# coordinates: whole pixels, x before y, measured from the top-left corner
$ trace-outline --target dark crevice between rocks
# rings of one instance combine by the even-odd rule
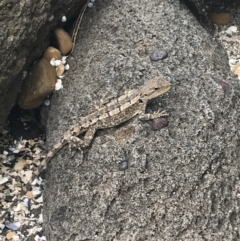
[[[240,6],[240,2],[233,0],[180,0],[180,2],[182,6],[186,6],[192,13],[196,18],[199,23],[211,34],[213,34],[215,27],[214,25],[209,18],[209,12],[214,12],[218,13],[225,12],[233,13],[236,8]]]
[[[16,106],[14,106],[9,115],[7,121],[7,127],[10,133],[17,139],[23,138],[24,139],[33,139],[41,137],[44,135],[45,131],[42,125],[41,126],[40,112],[40,108],[39,108],[32,110],[25,110],[21,109],[17,104]]]
[[[3,136],[0,132],[0,139],[4,138],[6,144],[11,145],[15,140],[26,139],[33,139],[37,138],[45,140],[45,129],[42,124],[41,117],[41,111],[43,104],[39,107],[35,109],[29,110],[25,110],[20,108],[17,103],[11,110],[6,121],[5,129],[9,132]],[[46,35],[44,46],[41,46],[37,43],[33,44],[30,53],[24,68],[23,69],[28,72],[36,61],[37,61],[43,56],[44,52],[48,46],[56,47],[55,41],[53,37],[53,31],[57,28],[62,28],[71,35],[73,31],[76,21],[78,17],[78,13],[65,23],[59,22],[51,32]],[[0,154],[4,150],[3,145],[0,145]],[[45,34],[43,28],[38,34],[39,35]],[[19,78],[23,77],[21,72],[18,77]],[[80,13],[81,8],[79,8]],[[24,48],[24,42],[23,45]],[[31,60],[31,62],[28,61]]]

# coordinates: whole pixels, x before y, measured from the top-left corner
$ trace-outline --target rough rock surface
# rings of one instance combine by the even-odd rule
[[[178,1],[166,0],[144,0],[120,1],[103,0],[96,2],[96,8],[87,11],[73,55],[69,62],[71,69],[66,76],[63,90],[53,97],[48,119],[48,144],[50,148],[74,122],[79,121],[80,117],[87,114],[92,105],[109,90],[118,94],[138,86],[151,77],[161,75],[173,84],[172,89],[162,97],[151,102],[146,110],[151,111],[165,109],[170,114],[168,127],[159,131],[152,131],[150,122],[142,122],[136,118],[116,128],[98,131],[90,148],[83,152],[65,147],[56,156],[47,167],[44,215],[44,227],[48,240],[96,240],[100,241],[113,240],[165,240],[169,241],[184,240],[217,240],[238,240],[240,236],[239,201],[240,195],[240,163],[239,142],[240,118],[239,81],[230,71],[227,56],[220,44],[200,25],[190,11],[184,7],[180,8]],[[149,56],[156,49],[163,49],[168,52],[168,57],[158,62],[151,62]],[[126,135],[125,141],[116,138],[115,132],[128,129],[134,131],[134,135]],[[123,172],[121,167],[123,162],[128,162],[128,168]]]
[[[0,65],[1,72],[0,77],[0,131],[1,131],[7,116],[10,110],[14,104],[22,82],[22,71],[28,70],[29,65],[35,60],[41,56],[48,45],[51,32],[57,24],[62,24],[61,21],[62,16],[66,15],[69,20],[81,7],[84,4],[85,0],[71,0],[67,1],[61,0],[57,1],[51,0],[30,1],[26,0],[21,1],[15,0],[2,0],[0,6],[0,54],[1,58]],[[49,19],[53,14],[54,18],[50,22]]]

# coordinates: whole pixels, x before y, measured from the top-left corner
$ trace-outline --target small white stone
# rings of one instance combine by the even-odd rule
[[[20,239],[18,235],[14,235],[12,238],[12,241],[20,241]]]
[[[57,79],[57,82],[55,86],[55,90],[59,90],[63,88],[62,81],[61,79]]]
[[[237,27],[238,26],[231,26],[226,30],[232,31],[230,32],[237,33],[238,32]]]
[[[66,64],[66,58],[67,60],[68,56],[63,56],[62,59],[62,63],[65,64]]]
[[[41,223],[43,223],[43,217],[42,212],[39,216],[38,222],[39,221]]]
[[[70,67],[69,64],[66,64],[65,66],[65,70],[69,70]]]
[[[62,16],[62,17],[61,21],[64,22],[68,21],[67,20],[66,16]]]
[[[44,102],[45,106],[49,106],[50,104],[50,100],[48,99],[47,98]]]
[[[233,65],[237,63],[237,60],[235,59],[229,59],[229,63],[230,65],[233,64]]]
[[[8,155],[8,152],[6,151],[3,152],[4,155]]]
[[[54,15],[51,15],[48,20],[49,22],[53,20],[54,19]]]
[[[0,184],[3,184],[7,182],[8,181],[8,177],[3,177],[1,174],[0,176]]]
[[[93,3],[91,2],[88,3],[88,8],[93,8]]]

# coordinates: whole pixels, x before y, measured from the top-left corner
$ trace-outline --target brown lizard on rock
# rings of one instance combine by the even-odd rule
[[[140,119],[147,120],[154,119],[163,116],[167,115],[165,111],[159,112],[155,112],[151,114],[145,113],[146,106],[148,101],[161,95],[168,91],[171,87],[171,85],[168,81],[164,80],[160,77],[156,77],[146,82],[146,83],[138,89],[132,90],[118,98],[114,99],[107,103],[91,114],[90,114],[83,118],[69,130],[64,134],[61,140],[54,145],[52,149],[47,154],[40,167],[34,172],[32,177],[27,184],[31,184],[35,179],[47,165],[48,162],[53,158],[55,154],[67,144],[74,144],[74,146],[85,147],[89,146],[94,138],[95,132],[99,129],[101,129],[113,127],[125,122],[137,115]],[[83,140],[77,137],[80,135],[85,133]],[[14,207],[15,202],[8,208]]]
[[[98,129],[102,129],[109,128],[116,126],[125,122],[137,115],[140,119],[145,120],[155,119],[156,118],[167,115],[165,111],[159,112],[155,112],[151,114],[144,113],[146,108],[148,100],[155,98],[163,94],[168,91],[171,87],[171,85],[168,81],[164,80],[160,77],[156,77],[146,82],[146,83],[138,89],[129,91],[129,92],[113,100],[99,108],[98,110],[90,114],[83,118],[69,130],[65,133],[60,141],[54,145],[52,150],[48,152],[46,157],[43,162],[40,169],[36,171],[32,180],[45,168],[48,162],[52,159],[54,155],[68,143],[72,144],[78,147],[86,147],[90,145],[94,137],[95,133]],[[77,137],[82,134],[85,133],[83,140]]]

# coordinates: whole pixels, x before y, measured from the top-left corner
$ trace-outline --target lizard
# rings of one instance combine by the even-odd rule
[[[160,77],[156,77],[149,80],[143,85],[138,89],[132,90],[121,96],[115,99],[113,99],[107,103],[101,106],[94,112],[84,117],[63,135],[63,136],[53,147],[47,154],[43,160],[41,164],[33,174],[31,179],[28,182],[26,186],[31,184],[35,179],[46,167],[48,163],[55,155],[62,148],[69,143],[77,147],[84,148],[90,146],[93,139],[96,131],[100,129],[110,128],[121,124],[129,120],[138,115],[139,119],[146,120],[154,119],[163,116],[167,115],[166,111],[150,113],[145,113],[145,111],[148,101],[161,95],[168,91],[171,87],[171,84],[167,81]],[[83,139],[79,138],[78,136],[85,133],[85,134]],[[13,203],[8,210],[13,207],[16,202]]]

